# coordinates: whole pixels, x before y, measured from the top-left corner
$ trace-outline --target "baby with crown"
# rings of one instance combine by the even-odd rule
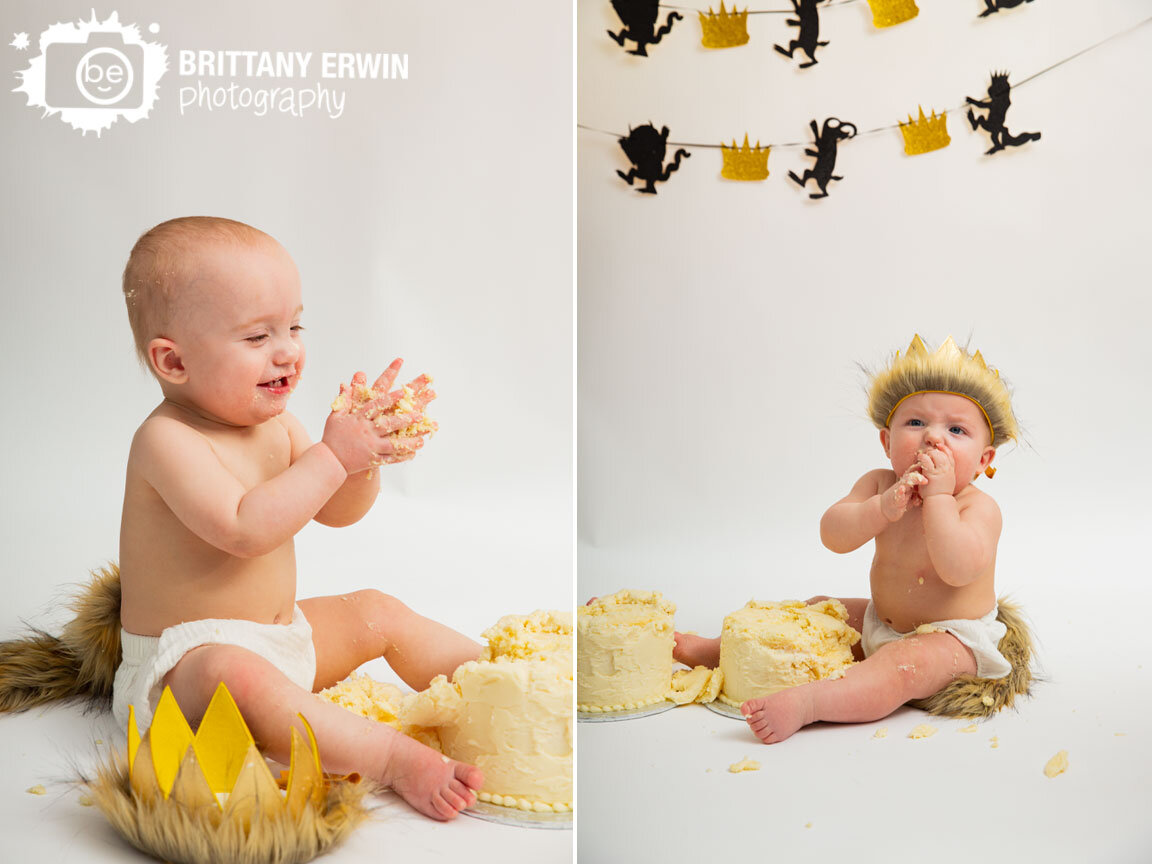
[[[890,466],[866,472],[821,518],[821,542],[835,553],[848,553],[874,540],[870,598],[844,599],[849,624],[863,635],[853,650],[856,662],[840,678],[815,681],[746,701],[740,708],[752,731],[765,743],[782,742],[803,726],[819,721],[862,722],[883,718],[906,703],[951,716],[986,716],[1028,688],[1027,632],[1017,610],[997,598],[994,585],[995,559],[1003,520],[996,502],[973,484],[982,472],[990,476],[998,446],[1020,436],[1008,389],[996,370],[988,366],[978,351],[970,354],[949,338],[932,353],[917,334],[903,356],[898,351],[890,366],[871,377],[868,409]],[[675,658],[690,666],[719,664],[719,640],[677,633]]]

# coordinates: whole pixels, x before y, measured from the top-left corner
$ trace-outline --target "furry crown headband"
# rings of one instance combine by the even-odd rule
[[[981,409],[990,429],[992,446],[997,447],[1005,441],[1019,439],[1019,428],[1012,410],[1009,390],[997,370],[988,366],[979,351],[971,354],[957,346],[950,336],[936,351],[930,353],[917,333],[903,356],[898,350],[890,366],[872,376],[868,397],[869,417],[878,428],[887,428],[894,412],[904,400],[917,393],[938,392],[962,396],[972,401]]]

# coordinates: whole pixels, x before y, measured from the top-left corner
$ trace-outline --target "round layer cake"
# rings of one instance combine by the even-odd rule
[[[589,713],[633,709],[664,701],[669,695],[674,664],[674,604],[665,601],[659,592],[625,591],[597,598],[577,611],[577,709]]]
[[[752,601],[725,618],[721,638],[720,661],[723,683],[720,700],[729,705],[739,707],[744,701],[817,680],[841,677],[854,660],[851,649],[860,639],[860,634],[847,624],[848,613],[841,601],[830,599],[808,606],[798,600],[778,603]]]
[[[428,689],[410,697],[402,712],[403,722],[415,729],[433,727],[443,754],[477,766],[485,773],[485,783],[477,798],[490,803],[540,812],[565,812],[572,808],[572,736],[571,617],[569,613],[537,611],[528,616],[506,616],[483,634],[489,643],[480,659],[460,665],[449,680],[444,676],[435,677]]]

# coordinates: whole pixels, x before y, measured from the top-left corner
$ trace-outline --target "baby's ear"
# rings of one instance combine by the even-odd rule
[[[155,338],[149,342],[147,355],[151,368],[160,380],[175,384],[182,384],[187,380],[187,376],[178,347],[172,340],[165,338]]]
[[[886,427],[881,429],[880,430],[880,440],[886,456],[890,458],[890,451],[889,447],[890,441],[890,430]]]

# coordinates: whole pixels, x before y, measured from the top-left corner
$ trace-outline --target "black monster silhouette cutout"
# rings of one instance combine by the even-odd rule
[[[818,4],[821,0],[791,0],[796,19],[788,18],[786,24],[799,28],[796,39],[792,40],[787,49],[778,44],[774,45],[776,51],[791,58],[797,49],[803,50],[809,57],[809,62],[799,64],[799,68],[807,68],[817,63],[815,52],[817,47],[829,45],[828,41],[818,41],[819,33],[819,19]]]
[[[659,43],[663,36],[671,32],[673,20],[682,20],[683,16],[674,11],[669,13],[664,26],[656,30],[656,23],[659,12],[658,0],[611,0],[611,4],[624,25],[619,34],[607,31],[609,36],[622,47],[628,38],[636,42],[636,49],[627,52],[639,56],[647,56],[646,45]]]
[[[985,17],[1005,9],[1014,8],[1019,6],[1026,2],[1030,3],[1033,0],[984,0],[986,8],[983,12],[981,12],[979,17]]]
[[[808,196],[812,199],[828,197],[827,185],[832,180],[842,180],[841,176],[833,174],[837,154],[838,142],[854,137],[858,132],[854,124],[833,117],[825,119],[822,130],[814,119],[809,123],[815,139],[816,149],[806,148],[805,153],[817,159],[812,168],[806,170],[801,178],[790,170],[788,176],[803,188],[809,179],[814,179],[820,189],[820,193],[812,193]]]
[[[626,175],[622,170],[616,172],[630,187],[635,179],[646,181],[646,187],[638,189],[639,192],[657,194],[654,183],[667,181],[673,172],[679,168],[681,157],[688,158],[691,154],[683,149],[678,149],[674,156],[674,162],[665,168],[663,164],[666,151],[666,143],[669,131],[665,125],[659,133],[650,123],[630,131],[628,137],[619,139],[620,145],[633,166]]]
[[[977,117],[970,108],[967,117],[973,129],[982,128],[990,134],[993,145],[986,153],[987,156],[1011,146],[1017,146],[1041,138],[1041,132],[1028,132],[1012,136],[1005,126],[1006,113],[1010,105],[1010,86],[1007,72],[992,72],[987,100],[977,100],[966,96],[966,103],[988,110],[988,117]]]

